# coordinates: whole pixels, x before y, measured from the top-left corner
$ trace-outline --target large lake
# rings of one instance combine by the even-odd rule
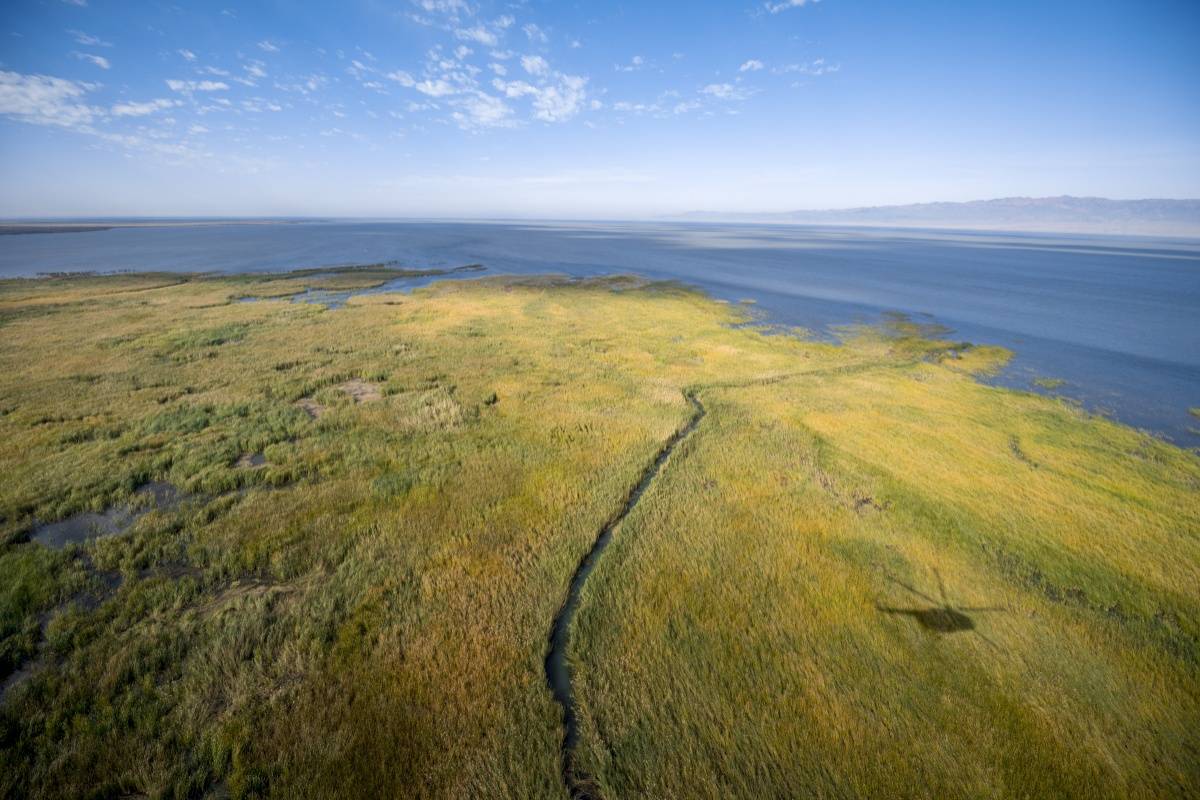
[[[1052,377],[1066,382],[1053,392],[1078,400],[1087,407],[1191,447],[1200,446],[1200,421],[1187,410],[1200,404],[1200,240],[718,224],[340,222],[123,228],[94,232],[0,236],[0,278],[79,270],[249,271],[391,261],[414,267],[449,266],[479,262],[491,273],[560,272],[578,276],[624,272],[686,281],[727,300],[753,299],[769,321],[802,326],[821,334],[842,323],[877,321],[886,312],[897,311],[952,327],[956,338],[1008,346],[1018,355],[997,383],[1039,391],[1033,380]]]

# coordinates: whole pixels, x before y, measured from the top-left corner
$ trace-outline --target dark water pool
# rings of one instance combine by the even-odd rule
[[[83,512],[59,521],[36,524],[31,536],[32,541],[54,549],[60,549],[70,544],[81,544],[92,539],[119,534],[129,529],[139,518],[153,510],[168,510],[178,505],[184,497],[172,484],[162,482],[152,482],[136,490],[130,504],[113,506],[101,512]]]

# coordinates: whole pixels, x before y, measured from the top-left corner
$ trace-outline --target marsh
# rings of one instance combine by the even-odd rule
[[[751,306],[720,302],[689,286],[640,278],[501,277],[486,273],[400,292],[360,292],[335,309],[291,298],[329,285],[376,288],[394,277],[378,267],[335,274],[128,274],[0,281],[0,670],[9,677],[0,710],[0,790],[7,795],[562,797],[568,789],[619,796],[893,795],[918,784],[937,795],[1183,796],[1196,786],[1200,460],[1188,451],[1055,398],[988,385],[1010,352],[941,336],[945,328],[901,317],[838,330],[838,340],[756,323]],[[54,549],[30,538],[36,525],[133,505],[157,481],[190,498],[139,517],[121,531]],[[556,619],[565,621],[556,662],[570,670],[565,696],[547,673]]]
[[[732,302],[753,300],[764,319],[825,334],[840,325],[876,321],[886,312],[896,311],[946,324],[961,339],[1009,347],[1014,360],[992,380],[998,384],[1067,396],[1128,423],[1167,436],[1182,446],[1200,446],[1200,435],[1186,409],[1196,405],[1200,380],[1200,326],[1195,325],[1195,298],[1200,295],[1200,246],[1195,239],[705,223],[460,223],[297,220],[285,225],[218,224],[120,228],[92,233],[5,237],[0,240],[0,277],[77,270],[257,271],[399,261],[410,267],[444,268],[481,263],[493,274],[563,273],[579,277],[626,272],[686,282]],[[341,303],[346,294],[321,289],[310,300]],[[438,278],[427,275],[397,282],[411,289]]]

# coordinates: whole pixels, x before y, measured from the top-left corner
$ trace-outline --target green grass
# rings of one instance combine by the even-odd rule
[[[987,387],[973,378],[1003,363],[1005,352],[940,339],[944,332],[897,317],[879,330],[850,329],[839,346],[744,326],[747,312],[679,287],[626,278],[573,281],[553,276],[440,283],[412,294],[363,295],[334,311],[285,299],[325,279],[344,289],[379,285],[375,268],[262,276],[86,276],[0,282],[0,677],[27,670],[0,704],[0,796],[565,797],[560,777],[561,719],[542,677],[547,633],[578,561],[657,451],[690,414],[682,391],[692,387],[709,410],[624,522],[586,586],[570,649],[584,733],[578,758],[609,797],[914,796],[1190,796],[1200,785],[1195,753],[1200,746],[1200,461],[1193,455],[1050,398]],[[146,513],[128,533],[53,552],[26,540],[33,523],[122,503],[149,480],[167,480],[190,494],[177,508]],[[941,581],[953,606],[1001,609],[968,614],[975,629],[942,634],[887,608],[928,609]],[[344,387],[355,379],[378,386],[380,398],[359,403]],[[237,465],[253,452],[266,458],[258,469]],[[323,407],[313,420],[298,401]]]
[[[1033,380],[1033,384],[1041,388],[1048,390],[1054,390],[1062,387],[1067,384],[1065,380],[1057,378],[1040,377]]]

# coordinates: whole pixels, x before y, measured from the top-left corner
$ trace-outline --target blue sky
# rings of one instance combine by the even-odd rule
[[[350,0],[341,4],[285,2],[143,3],[130,0],[6,0],[0,13],[0,215],[279,215],[640,217],[694,210],[764,211],[1063,193],[1117,197],[1200,197],[1200,4],[1196,2],[936,2],[880,0],[728,0],[724,2],[490,2],[467,0]]]

